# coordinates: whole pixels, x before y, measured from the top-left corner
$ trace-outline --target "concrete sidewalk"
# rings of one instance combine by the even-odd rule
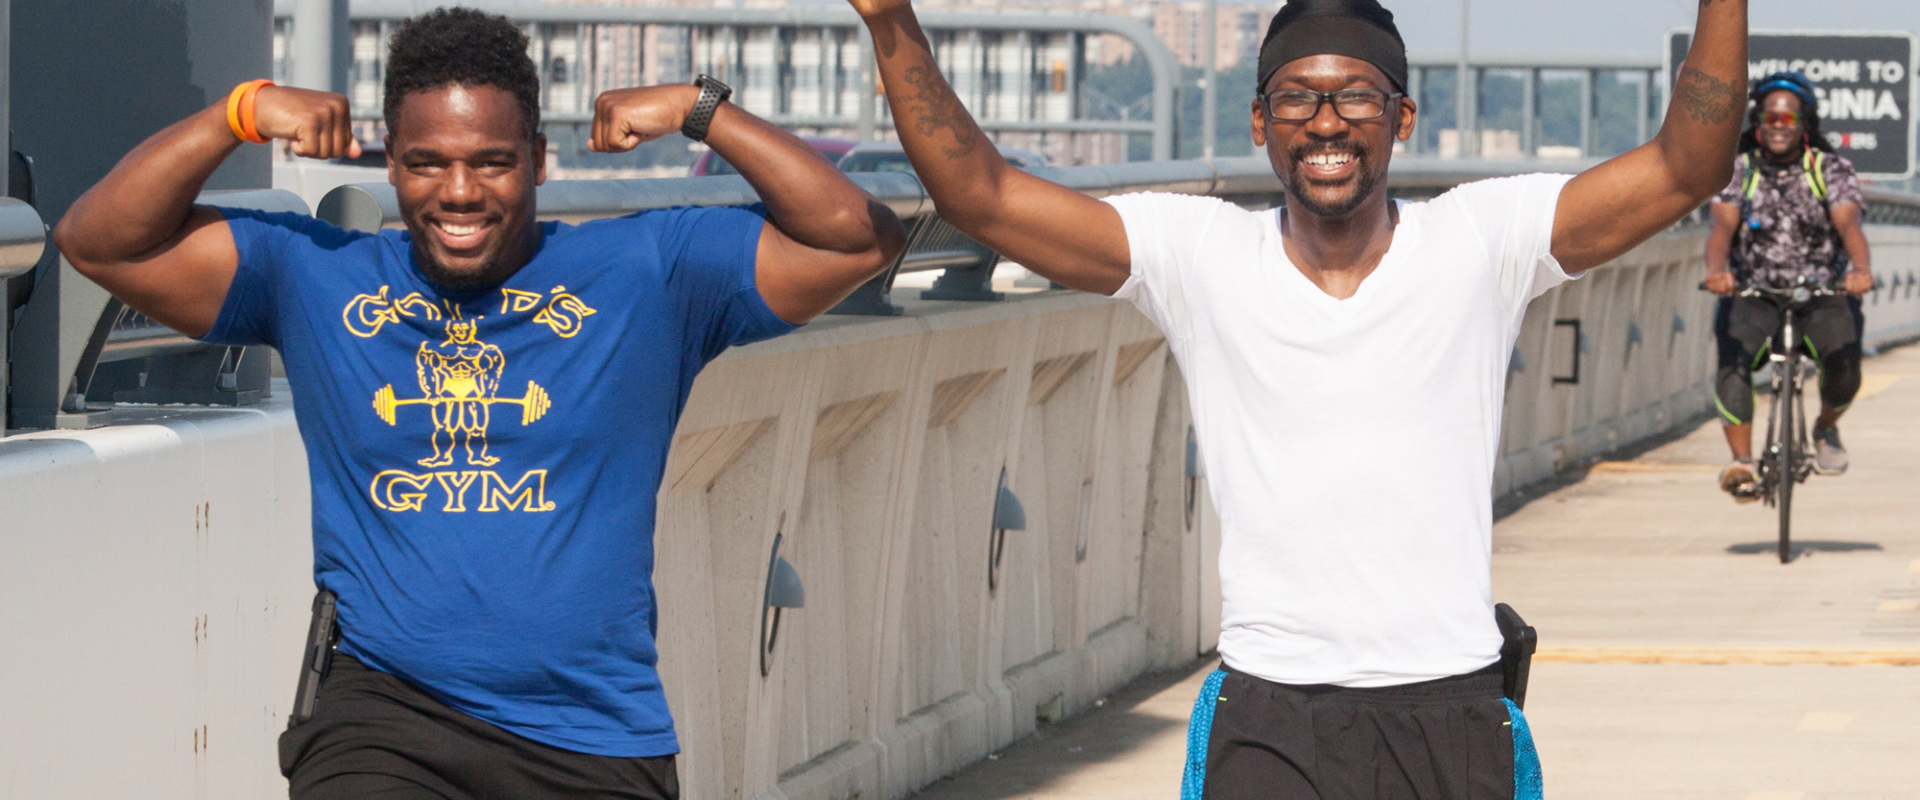
[[[1512,604],[1541,632],[1542,651],[1535,663],[1528,705],[1551,797],[1788,800],[1920,798],[1920,347],[1907,347],[1867,361],[1867,385],[1841,426],[1854,466],[1843,478],[1814,477],[1795,494],[1795,560],[1782,566],[1774,555],[1775,512],[1762,504],[1736,505],[1717,491],[1713,479],[1728,457],[1717,421],[1630,459],[1601,463],[1519,507],[1495,525],[1495,597]],[[921,796],[941,800],[1005,798],[1169,800],[1178,794],[1188,712],[1211,661],[1186,670],[1147,677],[1087,714],[1043,729],[1033,737],[928,788]]]

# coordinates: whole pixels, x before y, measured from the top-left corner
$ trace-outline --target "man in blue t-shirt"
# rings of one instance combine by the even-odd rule
[[[313,716],[282,735],[281,758],[294,798],[677,797],[676,738],[656,669],[652,542],[656,497],[674,427],[698,371],[727,347],[778,336],[821,313],[878,271],[905,245],[899,221],[800,140],[726,103],[726,87],[713,81],[607,92],[596,99],[591,149],[615,153],[676,132],[707,142],[757,189],[764,207],[668,209],[575,225],[536,221],[535,186],[543,181],[547,142],[539,132],[539,81],[524,34],[504,17],[445,8],[412,20],[393,35],[384,86],[389,170],[407,229],[366,235],[300,216],[192,206],[205,180],[243,141],[288,140],[294,154],[322,159],[358,153],[345,97],[256,84],[150,138],[70,208],[54,238],[73,266],[133,307],[172,327],[220,344],[268,344],[282,352],[311,471],[316,582],[338,596],[339,644]]]

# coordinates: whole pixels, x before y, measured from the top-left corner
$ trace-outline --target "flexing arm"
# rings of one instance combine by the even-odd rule
[[[1124,226],[1114,208],[1070,189],[1037,178],[1010,166],[978,127],[939,70],[908,0],[852,0],[874,38],[880,73],[900,139],[918,175],[945,221],[1012,260],[1061,284],[1086,291],[1113,294],[1130,275],[1130,254]]]
[[[1730,268],[1730,256],[1734,237],[1740,222],[1738,206],[1715,201],[1709,208],[1711,226],[1706,253],[1707,266],[1705,280],[1709,291],[1725,295],[1733,294],[1737,289],[1737,281]]]
[[[1695,38],[1675,84],[1669,111],[1658,135],[1651,141],[1578,176],[1567,185],[1558,201],[1551,251],[1567,272],[1580,272],[1609,262],[1676,222],[1727,185],[1732,173],[1735,147],[1745,109],[1747,62],[1747,0],[1701,0]]]
[[[767,305],[782,319],[798,325],[819,316],[885,267],[905,246],[905,232],[893,212],[853,184],[846,176],[802,140],[728,103],[722,103],[710,123],[706,143],[741,173],[768,208],[769,224],[763,227],[756,258],[756,284]],[[609,91],[598,98],[590,148],[597,152],[624,152],[646,141],[677,133],[700,94],[693,86],[662,86]]]
[[[197,337],[212,329],[238,265],[238,254],[224,218],[215,210],[192,205],[208,177],[241,143],[229,129],[224,96],[219,102],[155,134],[121,160],[110,173],[73,203],[53,231],[54,243],[78,271],[137,310],[170,327]],[[264,137],[293,140],[293,153],[318,159],[358,154],[359,146],[351,133],[349,107],[343,96],[277,86],[261,88],[255,100],[256,127]]]
[[[1850,259],[1851,267],[1844,277],[1844,287],[1847,292],[1857,295],[1862,295],[1872,291],[1874,279],[1871,268],[1871,252],[1863,230],[1862,220],[1863,210],[1858,203],[1844,202],[1834,206],[1830,211],[1830,218]]]

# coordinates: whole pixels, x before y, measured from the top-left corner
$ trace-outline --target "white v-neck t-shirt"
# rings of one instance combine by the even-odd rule
[[[1346,301],[1327,295],[1292,264],[1283,249],[1278,210],[1254,212],[1214,198],[1151,193],[1107,198],[1123,219],[1132,255],[1131,276],[1114,296],[1130,300],[1164,332],[1184,375],[1210,490],[1221,526],[1220,573],[1224,607],[1219,652],[1231,668],[1274,682],[1371,687],[1398,685],[1472,672],[1497,661],[1501,640],[1494,618],[1491,584],[1491,492],[1510,356],[1528,301],[1569,278],[1550,253],[1553,218],[1567,175],[1533,175],[1465,184],[1427,203],[1401,203],[1392,245],[1378,266]]]

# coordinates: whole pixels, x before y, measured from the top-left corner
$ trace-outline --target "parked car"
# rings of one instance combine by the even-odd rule
[[[901,172],[912,173],[913,169],[902,146],[897,142],[868,142],[858,144],[839,160],[839,167],[844,172]],[[1016,167],[1025,170],[1048,166],[1048,159],[1042,154],[1019,148],[995,145],[1003,158]]]
[[[722,157],[709,148],[700,155],[693,164],[690,176],[738,175],[738,171]],[[811,145],[829,161],[836,163],[858,143],[851,140],[827,137],[801,137],[803,141]]]

